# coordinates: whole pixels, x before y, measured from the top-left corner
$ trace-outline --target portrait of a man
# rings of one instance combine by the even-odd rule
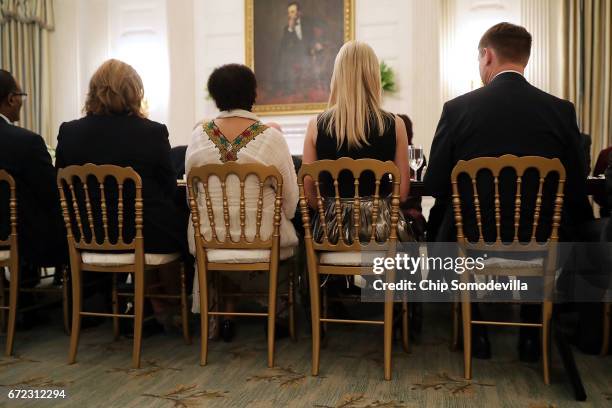
[[[290,1],[282,0],[248,0],[247,5],[247,62],[255,71],[258,81],[258,96],[255,109],[259,112],[277,113],[303,111],[315,111],[323,108],[329,96],[329,87],[335,56],[344,42],[352,38],[352,2],[347,0],[329,0],[324,2],[313,0]]]

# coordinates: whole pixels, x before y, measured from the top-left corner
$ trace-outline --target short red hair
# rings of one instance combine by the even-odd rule
[[[110,59],[102,64],[97,70],[92,77],[89,84],[89,89],[84,109],[87,115],[121,115],[125,114],[143,117],[146,115],[142,108],[142,103],[144,96],[144,89],[142,81],[135,69],[127,63],[114,59]]]

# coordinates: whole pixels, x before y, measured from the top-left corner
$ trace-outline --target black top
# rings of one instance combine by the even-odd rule
[[[60,209],[55,170],[43,139],[38,135],[30,131],[7,123],[4,119],[0,117],[0,169],[6,170],[15,179],[17,191],[19,256],[22,261],[37,266],[52,266],[65,260],[66,256],[66,237],[62,227],[63,223]],[[5,183],[0,188],[0,239],[6,239],[9,231],[8,201],[8,189]]]
[[[605,189],[607,198],[608,208],[612,207],[612,164],[605,171],[606,180],[606,184]],[[612,242],[612,217],[608,217],[608,218],[604,240],[608,242]],[[612,163],[612,151],[610,154],[610,160]]]
[[[187,219],[174,202],[177,176],[172,164],[167,129],[165,125],[134,116],[119,116],[89,115],[80,119],[62,124],[59,131],[56,158],[56,167],[60,168],[72,165],[80,165],[91,163],[99,165],[108,164],[124,167],[132,167],[141,177],[143,186],[144,224],[143,234],[146,253],[167,253],[186,250],[186,233]],[[126,211],[125,225],[129,227],[133,222],[133,211]],[[113,215],[117,211],[108,203],[110,211]],[[95,213],[97,219],[102,214]]]
[[[318,160],[336,160],[343,157],[358,159],[368,158],[383,161],[391,161],[395,160],[396,143],[395,116],[384,111],[385,128],[381,135],[375,120],[370,120],[370,131],[367,137],[368,144],[358,148],[349,148],[346,138],[338,150],[335,132],[329,133],[327,129],[328,118],[323,114],[318,116],[317,123],[316,151]],[[359,180],[360,197],[373,196],[375,192],[375,178],[373,174],[363,172]],[[339,189],[341,197],[354,197],[354,178],[348,171],[340,174],[339,180]],[[321,193],[326,196],[335,196],[331,176],[326,175],[321,180]],[[387,196],[391,191],[391,183],[382,182],[380,196]]]
[[[456,235],[450,197],[451,193],[450,175],[457,161],[489,156],[496,157],[506,154],[521,156],[532,155],[561,159],[567,173],[561,235],[566,229],[565,238],[572,237],[567,228],[592,217],[592,212],[586,194],[586,167],[581,138],[577,125],[575,109],[572,103],[555,97],[542,91],[531,85],[519,73],[502,73],[488,85],[447,102],[444,106],[432,145],[428,170],[424,178],[426,190],[436,198],[436,203],[430,214],[428,240],[455,241]],[[500,178],[500,191],[507,193],[502,195],[502,237],[511,237],[514,228],[513,209],[514,179],[511,187]],[[490,230],[495,230],[493,214],[483,214],[483,224]],[[533,214],[535,202],[524,203],[524,214]],[[492,185],[482,193],[488,201],[492,201],[493,192]],[[551,222],[543,220],[542,232],[544,237]],[[464,222],[465,228],[473,227],[474,219],[467,218]],[[529,235],[526,227],[525,236]]]

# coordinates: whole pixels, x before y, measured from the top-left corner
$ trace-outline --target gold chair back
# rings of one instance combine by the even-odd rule
[[[63,216],[66,227],[69,246],[77,250],[100,251],[125,251],[134,250],[138,256],[144,256],[143,237],[143,206],[141,177],[130,167],[122,167],[111,165],[99,165],[88,164],[81,166],[71,166],[58,170],[58,184]],[[135,236],[130,242],[126,242],[124,235],[124,222],[126,218],[126,208],[125,187],[128,182],[133,185],[135,191],[134,198],[134,217]],[[117,188],[117,205],[116,224],[118,229],[116,241],[112,242],[110,237],[109,228],[110,217],[114,216],[109,209],[109,200],[104,184],[109,181],[115,181]],[[94,209],[98,209],[102,220],[102,226],[97,225],[94,216]],[[98,188],[99,197],[94,197],[92,187]]]
[[[11,253],[11,260],[14,256],[16,260],[18,255],[17,234],[17,207],[16,184],[14,179],[6,170],[0,170],[0,188],[4,183],[8,189],[8,203],[7,203],[9,219],[8,228],[8,234],[4,240],[0,235],[0,248],[8,248]],[[5,205],[3,202],[1,205]]]
[[[197,247],[232,249],[270,249],[279,246],[283,181],[280,172],[273,166],[267,166],[259,164],[241,164],[231,162],[222,164],[213,164],[192,168],[188,174],[187,183],[190,209]],[[247,177],[252,175],[258,178],[259,189],[256,210],[256,231],[253,239],[249,240],[246,235],[246,207],[245,188]],[[239,209],[240,223],[240,234],[238,242],[233,240],[230,233],[230,214],[227,188],[228,178],[231,174],[237,176],[240,184],[240,205]],[[275,197],[274,206],[273,229],[271,236],[266,239],[261,238],[261,230],[263,217],[264,197],[264,185],[269,178],[275,183]],[[212,235],[208,241],[201,232],[201,215],[198,206],[198,199],[201,194],[204,198],[206,211]],[[222,192],[222,208],[215,209],[212,202],[209,182],[212,176],[220,181]],[[215,225],[216,211],[222,211],[225,229],[225,236],[219,236]]]
[[[4,311],[8,311],[8,317],[7,336],[5,350],[5,355],[10,356],[13,352],[13,348],[15,332],[19,276],[19,261],[18,246],[17,223],[17,207],[16,184],[14,179],[6,170],[0,170],[0,189],[6,188],[8,189],[6,197],[9,201],[6,203],[0,203],[4,208],[8,207],[8,229],[6,238],[0,236],[0,250],[6,250],[8,247],[9,257],[5,260],[0,260],[0,267],[8,267],[10,272],[9,306],[5,306],[4,276],[0,276],[0,297],[1,301],[0,308],[0,325],[4,326],[6,320]]]
[[[399,218],[399,197],[400,175],[398,169],[392,161],[383,162],[372,159],[361,159],[341,158],[337,160],[322,160],[309,164],[303,164],[298,174],[298,182],[300,197],[300,206],[305,233],[305,241],[312,243],[312,248],[316,251],[359,251],[367,248],[371,250],[382,250],[394,245],[397,239],[397,226]],[[352,243],[347,242],[343,234],[339,234],[337,243],[330,242],[330,232],[326,223],[324,198],[321,193],[321,187],[320,176],[326,173],[330,175],[333,180],[336,218],[336,222],[339,232],[343,229],[342,211],[339,182],[340,173],[350,171],[353,177],[354,190],[354,196],[352,201],[354,210],[351,226],[355,237],[359,237],[361,226],[360,204],[363,198],[359,194],[359,180],[362,173],[371,172],[375,178],[375,190],[373,198],[372,219],[370,224],[372,228],[369,241],[363,244],[360,239],[355,238]],[[376,242],[376,224],[380,215],[381,199],[380,193],[381,185],[390,174],[392,181],[392,188],[390,213],[391,217],[391,226],[389,240],[382,243]],[[313,239],[311,219],[308,209],[308,201],[305,196],[304,177],[310,177],[313,181],[316,191],[316,207],[323,232],[323,236],[320,242]]]
[[[535,156],[518,157],[513,155],[504,155],[500,157],[484,157],[473,159],[468,161],[460,160],[452,171],[451,177],[453,204],[458,244],[468,249],[486,250],[527,251],[544,251],[553,243],[558,241],[558,230],[560,224],[566,174],[564,167],[559,159],[551,159]],[[501,237],[501,212],[500,189],[499,181],[501,172],[506,169],[513,169],[516,173],[516,190],[514,202],[514,235],[511,243],[503,243]],[[530,168],[538,171],[538,185],[530,241],[526,243],[519,241],[519,229],[521,218],[523,184],[523,177]],[[494,210],[496,234],[496,240],[492,242],[486,242],[483,233],[483,225],[480,198],[477,186],[477,177],[483,170],[492,173],[494,186]],[[557,185],[552,216],[552,228],[549,238],[543,243],[538,243],[536,239],[536,232],[542,220],[541,215],[544,185],[548,176],[554,173],[558,175]],[[459,190],[458,180],[461,174],[467,174],[470,178],[478,232],[478,242],[472,242],[467,239],[462,212],[462,203]]]

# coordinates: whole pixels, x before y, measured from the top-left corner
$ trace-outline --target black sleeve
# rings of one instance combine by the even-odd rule
[[[436,198],[442,198],[450,195],[451,187],[450,179],[453,166],[453,150],[450,127],[451,123],[449,119],[448,106],[445,104],[436,130],[431,149],[428,167],[424,180],[426,192]]]
[[[59,132],[57,138],[57,144],[55,154],[56,154],[55,167],[57,169],[66,167],[66,163],[64,155],[64,150],[63,133],[64,123],[60,127]]]
[[[568,144],[562,161],[566,171],[566,180],[565,197],[567,209],[573,221],[578,223],[593,219],[593,213],[588,198],[587,194],[585,168],[586,170],[586,161],[584,155],[582,135],[580,133],[577,125],[575,108],[573,104],[568,102],[566,105],[567,113]]]
[[[54,208],[58,206],[58,192],[56,178],[56,171],[52,164],[51,158],[43,139],[37,135],[33,135],[31,143],[29,144],[27,156],[28,160],[28,164],[24,167],[23,184],[30,186],[38,201],[43,206]]]
[[[176,184],[177,180],[177,175],[171,159],[171,150],[168,131],[166,126],[162,125],[160,129],[160,146],[156,172],[157,173],[157,177],[165,195],[170,197],[174,197],[177,186]]]

